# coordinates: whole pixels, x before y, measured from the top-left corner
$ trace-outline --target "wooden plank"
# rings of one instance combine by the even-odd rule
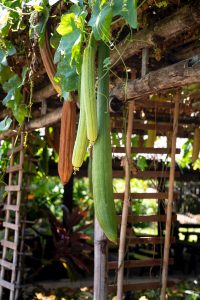
[[[137,171],[137,173],[133,175],[132,174],[132,178],[143,179],[149,179],[164,178],[168,178],[169,176],[169,171]],[[113,173],[113,178],[124,178],[124,170],[114,170]],[[175,174],[176,178],[180,177],[180,173],[178,170]]]
[[[0,265],[8,269],[13,270],[15,269],[15,265],[12,263],[5,260],[0,259]]]
[[[135,106],[138,108],[148,108],[157,109],[159,108],[164,109],[168,108],[169,109],[174,107],[174,103],[169,101],[163,101],[143,99],[136,99],[135,102]]]
[[[1,286],[12,291],[14,291],[15,285],[9,282],[2,279],[0,279],[0,286]]]
[[[12,242],[5,240],[1,240],[1,245],[4,247],[9,248],[15,251],[17,250],[17,245],[13,242]]]
[[[18,171],[22,170],[22,165],[13,165],[15,166],[11,166],[6,169],[6,173],[18,172]]]
[[[21,186],[19,185],[8,185],[6,186],[5,187],[5,191],[8,192],[16,191],[17,192],[21,190]]]
[[[146,147],[132,147],[131,150],[132,153],[149,154],[167,154],[171,153],[171,149],[169,148],[162,148]],[[125,147],[113,147],[112,150],[113,153],[125,153]],[[180,154],[181,149],[176,149],[176,154]]]
[[[134,131],[137,130],[145,130],[143,131],[151,130],[155,130],[158,132],[163,132],[172,131],[173,129],[173,125],[169,123],[163,122],[158,122],[153,124],[151,123],[145,123],[144,121],[138,120],[135,119],[133,122],[133,127]],[[114,119],[116,120],[112,120],[112,126],[113,128],[122,129],[123,127],[123,121],[120,119]]]
[[[166,215],[129,215],[128,218],[128,222],[131,223],[148,222],[166,222]],[[176,221],[177,218],[176,215],[173,215],[172,217],[172,221]],[[121,215],[119,215],[118,217],[117,215],[118,222],[120,225],[121,219]]]
[[[21,146],[18,146],[12,149],[8,150],[7,155],[9,156],[13,154],[15,154],[19,152],[24,148],[20,145]]]
[[[15,230],[19,230],[19,225],[10,223],[8,222],[3,222],[3,226],[6,228],[11,229],[17,231]]]
[[[160,200],[167,199],[168,197],[168,192],[158,192],[152,193],[146,192],[148,193],[131,193],[131,199],[156,199]],[[114,199],[124,199],[124,193],[114,193]],[[174,192],[174,200],[178,198],[179,194],[180,193]]]
[[[146,267],[161,266],[163,261],[163,260],[159,258],[160,259],[155,259],[149,258],[151,259],[139,260],[132,260],[124,261],[124,267],[127,268],[135,268]],[[108,269],[110,270],[117,269],[118,267],[118,262],[116,261],[109,261],[107,264]],[[172,257],[169,261],[169,263],[171,266],[174,262],[174,260]]]
[[[123,288],[123,290],[124,292],[133,290],[134,291],[142,290],[147,289],[156,289],[161,287],[161,284],[159,279],[155,279],[143,280],[141,278],[141,281],[136,281],[134,283],[134,279],[131,283],[131,281],[124,281]],[[108,286],[108,292],[115,292],[117,287],[113,284]],[[173,284],[172,280],[171,282],[168,282],[168,286],[174,285]]]
[[[19,205],[11,205],[5,204],[3,209],[5,210],[18,211],[19,211]]]
[[[131,237],[127,236],[127,241],[129,244],[129,246],[137,244],[163,244],[164,242],[164,237],[157,237],[153,236],[143,237]],[[174,243],[176,241],[175,237],[172,237],[171,239],[171,243]]]

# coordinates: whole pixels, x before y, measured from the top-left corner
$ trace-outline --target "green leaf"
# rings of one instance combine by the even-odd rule
[[[6,93],[7,91],[7,96],[3,99],[3,103],[4,105],[12,110],[14,116],[19,123],[20,125],[25,120],[23,119],[29,115],[29,113],[27,108],[23,103],[23,97],[21,93],[21,87],[24,83],[26,77],[27,69],[28,68],[24,68],[22,72],[22,79],[19,78],[17,74],[15,74],[11,77],[10,77],[8,81],[3,84],[3,88]]]
[[[15,48],[10,41],[8,41],[3,39],[1,40],[0,41],[0,71],[2,67],[1,65],[6,66],[8,65],[7,61],[7,57],[10,56],[14,55],[16,53],[16,49]]]
[[[61,59],[61,60],[58,64],[57,68],[57,72],[54,79],[55,81],[56,82],[60,84],[62,89],[62,95],[64,98],[65,100],[68,96],[68,92],[72,91],[77,90],[78,86],[78,75],[76,71],[75,63],[74,62],[71,66],[70,63],[63,55]]]
[[[12,122],[11,117],[10,119],[7,115],[0,123],[0,132],[8,130]]]
[[[58,27],[57,26],[57,31],[61,36],[65,36],[71,33],[75,30],[77,29],[76,22],[75,24],[76,16],[74,13],[69,13],[67,14],[66,14],[61,17],[61,21]]]
[[[0,84],[3,85],[6,81],[10,80],[9,79],[13,74],[13,73],[9,67],[7,65],[6,67],[2,66],[0,68]]]
[[[137,5],[136,0],[118,0],[114,2],[113,11],[113,16],[117,16],[118,15],[123,17],[132,28],[136,29],[137,27]]]
[[[107,4],[103,6],[103,8],[98,7],[97,4],[96,4],[94,8],[94,11],[89,22],[89,25],[92,27],[95,39],[98,40],[109,41],[110,37],[110,29],[112,18],[113,13],[113,9],[111,5]]]
[[[63,36],[60,41],[60,43],[56,51],[54,58],[54,63],[58,63],[60,56],[64,55],[64,56],[68,57],[69,62],[71,61],[72,49],[77,40],[81,37],[80,36],[81,33],[79,29],[76,29],[74,32],[66,36]]]
[[[0,30],[1,30],[6,26],[9,19],[9,13],[10,15],[9,11],[1,6],[0,7],[0,17],[1,15],[0,22]]]
[[[196,160],[193,164],[193,169],[195,170],[199,169],[200,171],[200,158],[196,159]]]
[[[148,166],[146,159],[144,156],[139,156],[137,159],[137,167],[142,171],[144,171]]]
[[[54,61],[57,65],[57,72],[55,77],[55,81],[61,85],[62,92],[62,96],[66,99],[68,97],[68,93],[71,91],[77,90],[78,86],[78,75],[80,72],[81,67],[82,55],[81,51],[84,38],[84,31],[86,12],[80,9],[77,5],[73,5],[70,9],[70,13],[66,14],[61,18],[61,22],[57,29],[57,32],[62,35],[59,45],[55,53],[54,57]]]

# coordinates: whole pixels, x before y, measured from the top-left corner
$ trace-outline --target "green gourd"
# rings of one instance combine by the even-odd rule
[[[78,128],[75,142],[73,151],[72,160],[72,164],[75,171],[78,171],[81,166],[83,162],[87,151],[88,143],[86,127],[86,117],[84,103],[84,95],[83,91],[84,81],[84,75],[82,71],[81,78],[81,82],[80,101],[80,111]],[[83,70],[83,66],[82,64],[82,68]]]
[[[94,202],[95,212],[97,219],[101,227],[108,239],[116,243],[117,241],[117,221],[114,200],[113,192],[112,173],[112,152],[110,134],[110,119],[108,106],[109,92],[109,71],[104,69],[104,63],[105,59],[109,57],[109,48],[101,41],[98,50],[98,79],[97,102],[97,111],[98,133],[98,137],[96,142],[93,147],[92,175],[93,191]]]
[[[90,143],[90,146],[94,144],[97,138],[97,111],[96,102],[95,81],[95,47],[92,43],[92,38],[91,38],[88,45],[87,46],[84,50],[83,59],[83,72],[82,74],[84,78],[84,85],[82,91],[81,89],[81,94],[83,91],[84,97],[84,104],[86,117],[87,137]]]

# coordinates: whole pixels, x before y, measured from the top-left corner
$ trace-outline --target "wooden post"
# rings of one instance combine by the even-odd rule
[[[118,268],[117,289],[117,300],[121,300],[123,295],[123,289],[124,267],[125,246],[126,238],[127,222],[128,216],[128,212],[130,204],[129,202],[130,196],[130,174],[131,152],[131,138],[133,126],[133,120],[134,102],[130,102],[129,104],[128,113],[128,123],[126,139],[126,147],[125,168],[125,189],[123,206],[122,215],[122,219],[120,233],[119,253],[118,262]]]
[[[143,48],[142,51],[142,64],[141,73],[141,77],[144,77],[148,72],[149,55],[149,49],[147,48]]]
[[[169,255],[170,243],[171,227],[172,213],[173,201],[174,185],[175,169],[175,165],[176,143],[176,139],[178,127],[179,106],[180,96],[180,92],[178,91],[175,96],[175,106],[174,111],[173,130],[172,140],[171,153],[171,162],[170,171],[169,184],[168,199],[167,208],[166,229],[165,235],[164,250],[163,266],[162,273],[162,286],[161,291],[160,300],[165,300],[166,298],[166,291],[167,283],[168,271]]]
[[[94,269],[94,289],[93,294],[94,292],[94,300],[103,300],[107,299],[107,269],[106,265],[107,257],[107,240],[96,218],[95,219],[95,230],[94,237],[95,235],[94,248],[94,262],[95,260]]]

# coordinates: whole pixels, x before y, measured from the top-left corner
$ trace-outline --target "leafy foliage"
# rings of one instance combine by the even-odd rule
[[[61,86],[63,99],[67,99],[69,92],[78,90],[82,59],[82,49],[87,42],[92,31],[96,40],[102,40],[109,44],[113,43],[110,31],[113,18],[124,18],[131,28],[137,28],[137,13],[135,0],[111,0],[107,1],[103,0],[83,2],[82,0],[65,0],[67,7],[67,13],[61,15],[60,21],[56,29],[56,33],[54,32],[51,40],[54,40],[55,54],[54,61],[57,66],[57,72],[55,76],[55,81]],[[0,11],[1,15],[0,28],[0,82],[4,90],[7,94],[3,100],[3,104],[12,110],[13,114],[20,125],[28,115],[28,110],[23,101],[21,90],[25,82],[23,71],[20,77],[19,71],[17,74],[9,67],[8,58],[18,55],[18,48],[11,42],[10,37],[16,31],[29,30],[29,37],[34,43],[37,36],[39,45],[43,46],[47,23],[51,16],[51,9],[60,3],[58,0],[17,0],[13,1],[7,0],[2,0],[0,4]],[[109,62],[107,61],[107,67],[109,67]]]

